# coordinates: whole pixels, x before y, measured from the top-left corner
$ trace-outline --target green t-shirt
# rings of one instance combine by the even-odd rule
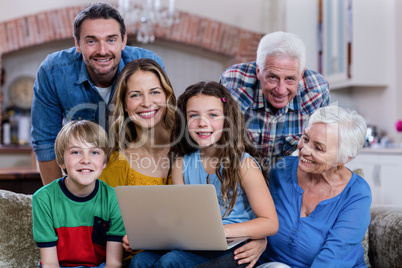
[[[94,191],[88,197],[78,197],[72,194],[66,187],[64,182],[65,178],[61,178],[39,189],[32,197],[33,223],[33,236],[35,241],[39,247],[57,247],[58,260],[61,266],[78,266],[83,265],[90,266],[99,265],[106,261],[106,245],[107,241],[114,241],[121,242],[124,235],[125,231],[118,203],[114,189],[102,181],[97,180]]]

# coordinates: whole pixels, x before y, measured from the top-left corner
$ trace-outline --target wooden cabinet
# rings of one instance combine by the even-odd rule
[[[393,204],[402,205],[402,155],[380,155],[380,166],[379,175],[381,186],[381,199],[382,204]]]
[[[381,184],[379,177],[379,172],[380,166],[378,163],[378,155],[364,154],[360,154],[346,165],[349,169],[353,170],[359,168],[363,170],[364,174],[364,178],[370,186],[372,194],[372,203],[376,204],[380,203],[381,198],[380,194]]]
[[[321,66],[321,72],[327,79],[332,89],[351,87],[386,87],[389,83],[392,64],[392,55],[390,54],[393,49],[393,43],[394,37],[393,30],[395,27],[392,19],[393,6],[391,1],[387,0],[383,1],[373,0],[321,0],[321,15],[319,18],[319,27],[320,31],[319,38],[319,66]]]
[[[40,175],[38,170],[28,167],[20,167],[16,168],[0,168],[0,189],[16,192],[16,193],[33,194],[37,190],[43,186]]]
[[[371,187],[372,195],[372,204],[385,204],[402,205],[402,150],[378,150],[376,153],[374,149],[365,149],[354,159],[345,165],[352,170],[358,168],[362,168],[364,172],[364,177]]]

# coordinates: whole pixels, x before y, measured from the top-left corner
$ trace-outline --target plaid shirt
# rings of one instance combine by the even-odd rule
[[[296,150],[298,142],[301,136],[304,124],[308,123],[309,115],[319,108],[328,105],[330,100],[328,82],[318,73],[314,71],[306,69],[298,87],[298,91],[294,98],[284,107],[278,110],[276,114],[271,111],[263,94],[256,72],[256,62],[249,62],[235,65],[227,69],[220,77],[220,83],[230,90],[234,98],[239,104],[245,116],[246,124],[250,138],[263,158],[263,162],[266,167],[270,167],[283,157],[289,155]]]

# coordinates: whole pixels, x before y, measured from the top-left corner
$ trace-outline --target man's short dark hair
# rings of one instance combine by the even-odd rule
[[[124,20],[116,8],[107,3],[94,3],[89,5],[84,9],[80,11],[74,20],[74,30],[73,35],[75,39],[79,42],[80,38],[80,28],[83,22],[87,19],[113,19],[117,21],[120,25],[120,30],[123,40],[126,33],[126,29],[125,25]]]

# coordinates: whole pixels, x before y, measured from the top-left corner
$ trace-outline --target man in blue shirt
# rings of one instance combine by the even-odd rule
[[[88,6],[77,15],[74,21],[74,31],[75,47],[51,54],[44,60],[39,68],[34,88],[34,95],[32,107],[32,144],[38,161],[43,184],[47,184],[62,176],[61,171],[55,161],[54,144],[57,135],[65,122],[72,120],[89,120],[97,123],[106,129],[108,112],[113,108],[108,104],[112,98],[117,78],[120,72],[128,62],[140,58],[149,58],[155,60],[164,68],[161,58],[151,51],[136,47],[126,46],[127,36],[124,20],[116,9],[107,3],[96,3]]]

